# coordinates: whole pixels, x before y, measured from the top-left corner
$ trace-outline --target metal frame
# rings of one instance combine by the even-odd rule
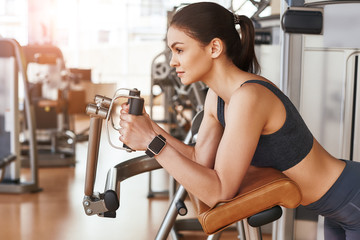
[[[13,83],[14,84],[11,102],[15,102],[12,104],[14,116],[17,119],[18,109],[18,74],[20,74],[22,78],[24,87],[25,88],[24,101],[28,135],[29,139],[29,162],[31,179],[28,181],[22,181],[16,176],[20,172],[12,173],[13,181],[0,183],[0,193],[15,193],[36,192],[41,190],[38,185],[38,160],[36,143],[35,138],[35,128],[34,108],[31,102],[29,94],[25,60],[21,47],[17,41],[13,39],[0,38],[0,57],[7,58],[15,58],[15,69]],[[15,171],[19,171],[20,167],[20,148],[18,128],[14,128],[17,133],[13,133],[12,144],[16,147],[12,150],[16,158],[11,164],[15,169]],[[16,124],[18,121],[15,121]]]
[[[38,163],[39,167],[52,167],[75,166],[76,162],[76,146],[77,136],[70,128],[70,117],[67,111],[69,102],[67,98],[69,87],[69,82],[63,90],[59,98],[62,98],[64,103],[61,112],[57,113],[57,121],[56,128],[47,128],[39,129],[39,125],[35,130],[36,141],[43,143],[38,145]],[[61,71],[65,69],[65,64],[62,52],[58,47],[51,45],[27,45],[22,47],[24,55],[24,60],[27,68],[32,63],[52,65],[54,63],[47,63],[37,59],[37,55],[50,55],[56,57],[59,61]],[[38,138],[41,133],[46,133],[49,139],[42,141]],[[28,166],[28,159],[24,158],[23,165]],[[26,148],[24,145],[22,151],[26,152]],[[30,100],[34,102],[34,99]],[[36,109],[35,105],[33,109]]]

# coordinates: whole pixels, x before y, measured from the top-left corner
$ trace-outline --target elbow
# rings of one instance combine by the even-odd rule
[[[227,177],[223,177],[219,175],[217,171],[212,169],[207,173],[211,173],[205,177],[201,179],[204,181],[199,181],[199,186],[202,186],[196,189],[200,190],[196,194],[193,191],[193,195],[200,201],[205,204],[210,208],[215,206],[219,203],[232,199],[237,194],[238,190],[237,186],[231,183]]]
[[[218,187],[214,188],[210,191],[209,198],[204,201],[209,207],[214,207],[221,202],[227,201],[230,200],[236,196],[237,192],[238,191],[234,192],[235,191],[228,187],[231,187],[229,186],[224,186],[219,181]]]
[[[215,207],[217,204],[221,202],[221,200],[217,198],[211,198],[207,199],[203,200],[205,201],[200,201],[206,204],[210,209]]]
[[[208,206],[211,208],[215,207],[218,204],[222,202],[227,201],[233,198],[234,198],[235,194],[220,194],[222,195],[214,196],[213,196],[209,198],[204,200],[203,202]]]

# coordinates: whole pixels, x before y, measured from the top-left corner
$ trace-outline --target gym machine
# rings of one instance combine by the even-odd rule
[[[17,193],[36,192],[41,190],[38,185],[38,173],[37,150],[35,135],[35,128],[34,107],[30,99],[27,79],[25,59],[21,47],[17,41],[13,39],[4,38],[0,38],[0,103],[0,173],[0,193]],[[20,129],[20,105],[24,105],[22,110],[26,113],[26,134],[29,140],[29,149],[28,154],[30,170],[30,179],[25,181],[20,178],[21,160],[19,135]],[[19,96],[23,96],[23,102],[19,101]],[[24,92],[19,91],[20,87],[23,87]]]
[[[70,128],[70,118],[68,113],[70,84],[72,80],[66,70],[62,53],[60,49],[55,46],[49,45],[25,45],[23,49],[26,61],[29,83],[30,97],[34,104],[36,119],[37,119],[36,138],[38,146],[39,158],[39,167],[66,166],[74,166],[76,153],[76,135]],[[26,154],[27,150],[27,138],[22,145],[22,152]],[[28,160],[24,158],[24,166],[28,166]]]
[[[113,99],[107,97],[96,95],[95,98],[95,104],[89,104],[87,107],[86,112],[90,117],[89,141],[88,146],[87,161],[85,183],[85,194],[83,204],[86,214],[89,215],[98,214],[99,216],[110,217],[115,217],[115,212],[119,206],[119,184],[117,181],[119,175],[126,175],[126,173],[131,172],[126,169],[121,173],[118,172],[115,167],[108,172],[106,184],[104,193],[94,193],[93,189],[95,182],[98,157],[98,153],[100,145],[100,141],[102,126],[102,121],[106,119],[106,131],[109,144],[115,148],[130,152],[134,151],[125,145],[121,146],[118,146],[111,141],[109,129],[110,122],[114,130],[118,130],[113,120],[113,114],[112,110],[116,108],[116,101],[121,98],[128,98],[129,108],[129,114],[141,115],[144,105],[144,99],[140,97],[140,91],[136,89],[120,89],[115,92]],[[133,166],[126,166],[131,169]],[[142,157],[138,159],[141,161]]]
[[[285,207],[294,208],[298,206],[301,200],[301,195],[298,185],[276,169],[250,167],[237,196],[229,201],[220,202],[214,208],[210,208],[190,194],[190,197],[197,213],[199,222],[190,220],[176,221],[177,215],[184,215],[188,213],[184,201],[187,195],[186,191],[181,185],[173,198],[166,215],[155,239],[167,239],[170,233],[173,239],[178,239],[177,231],[186,230],[198,230],[202,229],[209,235],[208,239],[219,239],[222,230],[236,223],[241,239],[261,239],[260,226],[274,221],[280,218],[282,213],[281,205]],[[119,207],[120,189],[121,182],[132,176],[162,168],[155,159],[145,155],[128,160],[117,165],[108,171],[104,193],[94,193],[94,189],[102,125],[102,121],[106,119],[106,130],[109,142],[113,147],[131,152],[132,150],[125,146],[120,147],[113,144],[110,139],[109,132],[109,124],[111,123],[113,128],[117,129],[113,122],[112,111],[116,100],[122,97],[129,98],[129,114],[142,115],[143,101],[138,90],[128,90],[129,94],[119,94],[119,89],[115,94],[113,99],[101,96],[95,96],[95,104],[88,105],[87,112],[90,116],[90,128],[85,185],[83,203],[84,211],[88,216],[95,215],[103,217],[116,217],[116,211]],[[193,143],[202,119],[203,112],[201,110],[194,119],[186,140],[188,144]]]
[[[282,89],[297,107],[305,122],[321,145],[334,156],[341,159],[347,159],[360,162],[358,143],[359,135],[358,127],[359,107],[359,59],[360,55],[359,32],[360,23],[358,15],[360,8],[360,1],[339,1],[303,0],[291,1],[287,0],[283,2],[281,21],[283,42],[282,47],[281,75],[282,79]],[[302,209],[298,208],[296,212],[296,219],[301,213],[302,221],[297,222],[297,228],[303,228],[300,224],[306,221],[306,227],[317,229],[313,236],[323,240],[323,224],[324,218],[315,214],[303,214]],[[302,238],[302,232],[298,231],[297,237]]]

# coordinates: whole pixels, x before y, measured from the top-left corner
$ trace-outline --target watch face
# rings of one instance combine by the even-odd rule
[[[158,154],[159,154],[162,149],[165,145],[165,141],[161,140],[157,135],[157,138],[156,136],[150,144],[149,143],[148,149],[150,149],[153,153]]]

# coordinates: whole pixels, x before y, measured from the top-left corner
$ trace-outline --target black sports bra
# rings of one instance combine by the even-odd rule
[[[286,120],[282,127],[277,131],[268,135],[261,135],[255,152],[251,164],[252,165],[260,167],[272,167],[281,171],[284,171],[294,166],[306,157],[312,148],[313,144],[313,137],[311,133],[297,110],[293,104],[283,92],[273,85],[267,82],[259,80],[250,80],[241,84],[255,83],[259,84],[267,88],[275,94],[283,103],[286,111]],[[218,120],[225,128],[224,109],[225,102],[218,96],[217,112]]]

